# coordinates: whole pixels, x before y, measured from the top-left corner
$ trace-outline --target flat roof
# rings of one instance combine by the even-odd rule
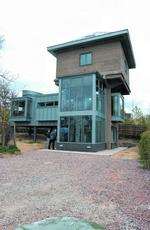
[[[98,34],[89,35],[82,38],[64,43],[52,46],[47,47],[48,52],[57,57],[57,53],[68,50],[74,48],[83,47],[86,45],[91,45],[95,43],[107,42],[112,41],[120,41],[122,45],[124,51],[128,64],[129,68],[134,68],[136,67],[134,55],[130,38],[128,29],[124,29],[126,30],[122,30],[113,32]]]

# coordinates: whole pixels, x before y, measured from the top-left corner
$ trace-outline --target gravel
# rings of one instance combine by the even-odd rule
[[[30,223],[51,217],[61,216],[67,216],[85,219],[94,222],[102,224],[108,229],[115,230],[121,229],[126,230],[136,230],[134,229],[146,230],[150,229],[150,172],[139,167],[139,163],[135,160],[114,159],[110,156],[82,155],[39,150],[34,152],[24,153],[23,155],[4,158],[0,158],[0,230],[6,229],[10,230],[14,229],[20,224]]]

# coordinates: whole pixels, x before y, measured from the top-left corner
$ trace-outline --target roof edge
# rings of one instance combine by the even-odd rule
[[[85,44],[89,44],[95,42],[99,42],[108,41],[112,39],[116,39],[120,40],[126,56],[129,68],[135,68],[136,66],[133,50],[132,46],[128,29],[123,29],[125,30],[116,31],[94,36],[81,38],[82,39],[75,40],[68,42],[60,44],[47,47],[47,51],[56,57],[57,57],[57,52],[74,47],[80,46]]]
[[[84,37],[80,39],[74,40],[68,42],[62,43],[55,45],[47,47],[48,52],[52,53],[53,51],[64,48],[75,45],[79,44],[83,44],[87,42],[95,41],[101,39],[114,37],[113,36],[121,35],[129,33],[128,29],[125,29],[123,30],[112,32],[110,32],[103,34],[91,37],[85,37],[84,39]]]

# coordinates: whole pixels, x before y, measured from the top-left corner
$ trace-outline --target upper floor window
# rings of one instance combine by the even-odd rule
[[[54,107],[58,106],[58,101],[50,101],[46,102],[38,102],[38,107]]]
[[[69,77],[61,79],[61,89],[60,96],[61,94],[60,107],[61,111],[77,111],[92,110],[92,100],[93,96],[92,94],[93,90],[92,85],[92,75],[85,75],[85,76],[78,77],[80,76],[74,77]]]
[[[80,66],[88,65],[92,64],[92,53],[90,52],[86,53],[84,53],[80,55]]]

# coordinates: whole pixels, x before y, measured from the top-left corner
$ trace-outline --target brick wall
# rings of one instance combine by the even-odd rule
[[[58,77],[61,76],[78,74],[83,73],[93,72],[97,71],[102,74],[111,74],[118,73],[122,72],[123,74],[125,73],[123,59],[125,58],[124,55],[121,45],[122,44],[118,41],[119,42],[110,42],[108,43],[95,45],[82,48],[78,48],[74,50],[66,51],[58,54],[57,57],[57,65],[56,74]],[[85,66],[80,66],[79,63],[80,54],[86,52],[92,52],[93,58],[93,62],[91,65]]]

